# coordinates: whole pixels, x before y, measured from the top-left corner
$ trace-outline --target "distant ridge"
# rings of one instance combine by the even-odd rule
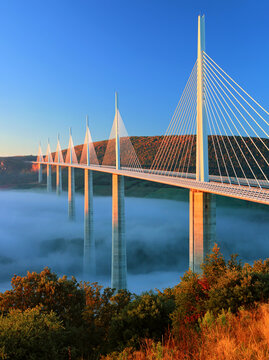
[[[163,140],[164,136],[134,136],[130,138],[135,151],[141,164],[142,168],[150,168],[156,154]],[[268,154],[257,138],[253,138],[251,139],[247,137],[242,138],[238,136],[235,137],[231,136],[222,136],[228,148],[230,142],[235,147],[235,142],[237,142],[245,154],[250,165],[254,170],[257,166],[253,158],[249,154],[246,148],[246,143],[258,162],[262,166],[263,170],[267,177],[269,177],[269,170],[257,149],[253,144],[254,141],[256,145],[263,154]],[[208,136],[209,162],[209,172],[213,175],[219,175],[213,144],[213,136]],[[95,142],[94,145],[99,162],[101,165],[105,153],[107,142],[108,140]],[[224,160],[230,174],[232,170],[229,159],[226,153],[220,136],[214,135],[214,141],[219,140],[224,156]],[[195,138],[191,155],[189,171],[195,173],[196,165],[195,166],[196,152]],[[195,136],[193,135],[172,136],[174,142],[184,143],[189,140],[189,136]],[[230,150],[230,156],[236,172],[240,175],[241,171],[234,155]],[[75,147],[78,158],[80,158],[83,144]],[[253,177],[249,169],[245,168],[245,172],[249,179]],[[263,139],[265,145],[269,147],[269,139]],[[242,161],[242,155],[237,154],[238,159]],[[224,175],[225,170],[222,164],[221,170]],[[182,156],[186,156],[186,154],[182,154]],[[170,170],[177,170],[176,168]],[[64,152],[65,155],[66,150]]]
[[[34,181],[34,176],[33,172],[35,169],[32,165],[31,161],[36,161],[36,156],[20,156],[0,157],[0,176],[1,174],[0,184],[8,184],[11,178],[13,183],[17,183],[24,178],[23,182]],[[134,136],[130,138],[142,167],[145,168],[150,168],[159,147],[164,137],[162,136]],[[213,145],[212,138],[210,135],[209,137],[208,145],[209,149],[209,166],[210,174],[218,175],[218,172]],[[263,168],[264,173],[269,177],[269,170],[255,147],[249,138],[243,138]],[[108,140],[104,140],[102,141],[94,142],[96,153],[100,164],[101,164],[104,156]],[[195,173],[195,161],[196,147],[194,141],[190,162],[189,171]],[[173,141],[182,143],[186,142],[189,135],[181,135],[179,140],[178,136],[174,137]],[[76,153],[79,161],[81,155],[83,144],[75,146]],[[243,141],[240,137],[236,137],[236,139],[243,151],[245,146]],[[248,157],[248,161],[254,170],[256,165],[252,157]],[[236,165],[236,160],[231,153],[232,160],[235,165],[235,169],[240,174],[240,169]],[[229,169],[229,160],[226,155],[224,158],[227,166]],[[269,147],[269,139],[263,139],[264,143]],[[245,169],[247,174],[251,179],[252,175],[248,171],[248,169]],[[266,154],[259,143],[259,147],[262,153]],[[233,137],[230,137],[231,144],[235,141]],[[66,157],[66,148],[63,152],[64,159]],[[251,138],[257,145],[256,138]],[[240,158],[240,154],[236,156]]]

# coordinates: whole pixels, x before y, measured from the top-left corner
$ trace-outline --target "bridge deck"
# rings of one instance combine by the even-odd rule
[[[209,182],[200,182],[193,179],[193,174],[189,174],[190,177],[184,178],[173,176],[169,176],[166,174],[155,174],[151,173],[147,170],[133,170],[124,168],[120,170],[118,170],[113,167],[92,165],[88,166],[83,164],[72,164],[49,162],[41,162],[42,165],[50,165],[54,166],[58,165],[64,167],[72,167],[82,169],[87,169],[95,171],[121,175],[148,181],[155,182],[178,187],[202,191],[218,195],[241,199],[253,202],[269,205],[269,190],[265,188],[261,189],[257,187],[242,185],[229,184],[217,182],[217,177],[212,176]],[[253,179],[249,179],[250,184]],[[33,163],[39,163],[38,161]]]

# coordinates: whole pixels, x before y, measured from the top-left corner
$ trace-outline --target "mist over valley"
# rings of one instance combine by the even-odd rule
[[[14,274],[25,275],[27,271],[39,271],[47,266],[59,275],[75,276],[78,280],[97,281],[104,286],[110,286],[111,254],[111,196],[94,196],[94,231],[96,242],[97,275],[93,278],[84,277],[82,269],[84,220],[83,215],[83,195],[76,193],[76,221],[70,222],[67,217],[67,193],[63,193],[60,197],[40,190],[0,190],[1,209],[0,242],[0,263],[1,267],[0,286],[2,291],[10,287],[10,279]],[[140,292],[156,288],[162,289],[174,285],[180,281],[180,277],[188,268],[188,240],[189,234],[188,224],[189,208],[187,190],[161,188],[147,195],[155,198],[140,198],[126,197],[126,229],[128,276],[128,287],[130,291]],[[244,202],[217,197],[217,242],[226,258],[236,252],[242,261],[250,263],[259,258],[264,259],[268,257],[268,244],[269,238],[268,225],[269,215],[267,207]]]

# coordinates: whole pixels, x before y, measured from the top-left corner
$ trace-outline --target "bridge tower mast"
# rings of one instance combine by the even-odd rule
[[[38,183],[42,183],[42,179],[43,175],[42,170],[42,166],[41,161],[43,161],[41,149],[41,143],[39,143],[39,148],[38,155],[39,153],[38,162],[39,160],[38,168]]]
[[[216,236],[216,200],[215,195],[190,189],[189,234],[189,266],[191,270],[197,273],[201,273],[201,266],[207,253],[209,253],[211,249]],[[205,88],[203,72],[203,51],[205,51],[205,16],[198,15],[198,22],[197,67],[197,123],[196,146],[196,181],[209,182],[208,151],[208,144],[207,121],[205,107],[205,101],[204,94]]]
[[[208,166],[208,144],[207,125],[207,121],[206,117],[204,92],[205,88],[204,83],[203,69],[204,65],[203,58],[203,53],[205,50],[205,16],[198,16],[198,29],[197,64],[197,129],[196,164],[196,180],[208,182],[209,181]]]
[[[119,170],[120,168],[120,143],[119,134],[118,109],[118,95],[116,91],[115,96],[115,139],[116,163],[116,169]]]
[[[111,287],[118,290],[127,288],[127,265],[126,250],[125,227],[125,214],[124,191],[124,176],[116,174],[112,174],[112,258],[111,281]],[[117,92],[115,95],[115,142],[116,170],[120,170],[120,144],[119,123],[118,100]]]
[[[74,197],[75,191],[75,178],[74,167],[70,166],[68,168],[68,214],[69,220],[74,220],[75,218],[75,201]],[[73,149],[72,144],[72,132],[70,127],[69,131],[70,135],[69,145],[70,157],[70,163],[72,166],[73,162],[72,153]]]
[[[52,168],[51,164],[49,164],[52,160],[51,156],[50,145],[49,138],[48,140],[47,157],[48,162],[47,167],[47,191],[50,192],[52,191]]]
[[[60,165],[56,165],[56,191],[57,195],[60,195],[62,192],[62,170]],[[57,140],[57,148],[58,146],[57,160],[56,158],[57,163],[59,163],[61,162],[60,155],[59,139],[59,135],[58,133]]]

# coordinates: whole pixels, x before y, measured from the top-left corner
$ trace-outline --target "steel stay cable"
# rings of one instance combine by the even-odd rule
[[[177,134],[180,129],[181,131],[182,126],[184,126],[184,122],[182,120],[182,113],[184,114],[188,106],[189,98],[190,98],[189,94],[191,93],[193,85],[193,79],[191,79],[188,90],[187,88],[186,96],[187,100],[182,107],[181,112],[179,115],[179,120],[174,131],[174,133],[172,137],[169,145],[168,148],[164,154],[165,155],[161,160],[158,166],[160,171],[161,171],[165,164],[165,160],[166,162],[170,161],[173,152],[177,142],[178,138]]]
[[[173,133],[173,129],[175,125],[176,121],[173,120],[178,119],[178,117],[180,106],[178,105],[182,105],[182,104],[184,97],[183,95],[186,95],[186,91],[188,90],[189,86],[190,83],[194,73],[195,73],[196,63],[195,63],[186,84],[179,101],[176,109],[170,122],[167,130],[165,134],[165,136],[168,136]],[[173,127],[170,126],[173,124]]]
[[[121,134],[125,136],[120,136],[120,149],[122,149],[122,145],[121,142],[125,141],[123,140],[124,138],[127,144],[128,153],[129,152],[131,153],[127,166],[141,168],[141,165],[138,159],[135,151],[129,136],[125,126],[122,118],[118,109],[118,117],[120,132],[123,132],[123,134]],[[121,153],[120,155],[122,155],[122,150]]]
[[[181,113],[179,113],[178,118],[179,121],[177,122],[176,126],[173,127],[173,135],[171,136],[171,140],[167,148],[165,150],[167,151],[163,154],[163,158],[160,161],[158,165],[159,170],[161,170],[161,168],[165,160],[169,161],[171,154],[174,149],[175,145],[177,142],[177,135],[176,135],[183,125],[183,123],[181,118],[182,112],[184,115],[187,106],[188,106],[189,95],[192,90],[193,84],[193,78],[194,76],[192,74],[192,78],[190,78],[188,89],[186,89],[186,92],[184,96],[184,106],[181,106]],[[169,154],[167,159],[166,157],[165,159],[165,154]],[[185,99],[186,97],[187,101],[185,103]],[[170,151],[171,148],[172,151]]]
[[[218,113],[218,117],[222,127],[223,128],[231,148],[235,156],[237,162],[243,175],[245,178],[249,186],[251,186],[250,185],[249,181],[239,160],[236,152],[228,135],[225,127],[223,123],[222,122],[221,118]],[[251,171],[252,171],[252,169],[248,163],[242,150],[227,121],[220,107],[219,106],[214,96],[214,100],[222,116],[222,117],[225,121],[235,141],[237,146],[242,154],[247,164]],[[240,185],[240,183],[237,174],[234,167],[228,151],[225,144],[225,143],[223,139],[224,144],[234,171],[235,175],[236,178]],[[225,111],[227,114],[227,112],[222,103],[220,102]],[[220,131],[219,127],[217,122],[217,124],[219,131]],[[255,174],[252,172],[254,176],[255,179]],[[214,91],[214,89],[212,86],[212,90]],[[210,87],[208,91],[211,91]],[[215,106],[213,102],[214,108]],[[220,101],[219,98],[217,99]]]
[[[194,110],[192,115],[190,115],[190,124],[189,135],[186,134],[187,138],[186,142],[185,140],[185,145],[182,151],[183,156],[181,158],[179,165],[179,172],[183,174],[184,172],[186,161],[188,155],[190,150],[191,144],[192,133],[194,129],[195,125],[195,113]],[[182,165],[182,169],[181,171],[181,167]],[[182,174],[181,178],[183,176]],[[184,157],[184,162],[183,160]]]
[[[219,107],[218,103],[216,102],[217,105],[222,114],[222,116],[226,123],[235,141],[245,160],[256,181],[259,186],[260,187],[255,174],[252,169],[248,161],[245,156],[245,155],[231,129],[225,117],[222,112],[222,111]],[[218,90],[213,82],[210,82],[210,88],[212,85],[212,90],[219,101],[222,107],[228,116],[230,120],[235,128],[241,139],[243,141],[247,148],[248,148],[247,144],[246,144],[244,139],[239,132],[237,128],[223,104],[220,100],[214,89],[214,86],[218,92],[221,96],[223,99],[223,97]],[[241,169],[244,175],[246,180],[248,181],[248,178],[246,177],[242,167],[238,159],[233,147],[232,148],[233,150]],[[226,131],[225,129],[225,133],[227,134]],[[229,141],[229,136],[228,139]]]
[[[220,107],[216,99],[213,95],[213,91],[211,94],[211,84],[209,81],[208,76],[206,79],[208,87],[207,86],[209,97],[208,99],[212,102],[212,104],[217,115],[221,125],[225,133],[231,148],[236,158],[238,164],[240,168],[246,179],[247,179],[245,175],[244,171],[238,158],[231,141],[226,131],[226,129],[221,120],[221,118],[215,106],[215,104],[217,105],[218,109],[220,112],[225,121],[227,121],[226,120]],[[214,117],[221,137],[230,162],[235,176],[240,186],[240,183],[238,179],[237,172],[236,172],[228,150],[225,142],[222,135],[219,127],[218,122],[215,117]],[[231,133],[234,138],[235,141],[237,142],[236,138],[232,132],[230,128],[229,128]],[[242,151],[240,147],[239,146],[240,151]],[[208,102],[209,104],[210,106],[210,102]],[[230,177],[229,174],[228,177]],[[212,95],[212,99],[211,98]]]
[[[189,77],[182,94],[179,101],[176,109],[170,122],[161,144],[158,150],[150,169],[154,170],[154,167],[158,160],[159,162],[160,157],[164,150],[166,146],[165,142],[166,142],[167,137],[171,134],[178,119],[178,115],[179,111],[182,106],[183,101],[186,96],[187,92],[187,88],[188,89],[190,85],[191,79],[193,76],[194,71],[196,67],[196,62]]]
[[[173,135],[169,135],[171,136],[169,143],[169,138],[166,145],[166,138],[163,139],[162,144],[162,154],[161,158],[160,156],[155,157],[158,162],[158,168],[160,168],[160,164],[162,161],[162,159],[170,148],[173,140]],[[195,66],[193,68],[192,73],[189,78],[181,97],[181,107],[182,109],[183,102],[188,94],[192,82],[193,74],[195,74],[196,63]],[[170,130],[170,134],[175,132],[174,131],[175,126],[177,127],[179,126],[175,124],[177,123],[180,116],[179,110],[177,116],[176,120],[173,125],[172,130]]]
[[[187,113],[184,113],[183,115],[184,119],[182,120],[182,124],[184,124],[184,126],[182,129],[182,134],[178,134],[177,143],[176,149],[174,150],[175,156],[178,154],[176,160],[174,158],[174,162],[173,165],[174,165],[178,162],[179,156],[181,152],[183,144],[182,139],[183,134],[185,134],[188,130],[190,124],[186,121],[193,108],[192,104],[192,100],[193,96],[194,95],[190,94],[187,109]],[[171,170],[172,167],[173,166],[169,164]],[[169,168],[168,169],[169,171]]]
[[[191,108],[189,118],[190,119],[188,129],[187,128],[185,138],[187,135],[189,131],[190,133],[193,127],[193,123],[195,122],[195,117],[196,111],[195,113],[196,103],[196,95],[193,102],[190,106]],[[187,152],[190,144],[190,137],[188,137],[187,140],[186,140],[183,148],[178,154],[178,159],[180,152],[184,155],[181,157],[181,159],[179,164],[179,168],[178,172],[180,172],[181,164],[183,160],[183,158],[185,158],[182,170],[181,173],[184,169],[186,158],[186,157],[183,156],[185,155],[185,151],[187,143],[188,143],[187,150]]]
[[[256,111],[257,110],[250,105],[244,98],[229,82],[216,68],[216,67],[205,59],[205,62],[206,66],[211,67],[211,70],[219,80],[225,87],[236,100],[244,110],[251,118],[255,123],[262,131],[267,137],[268,138],[269,137],[268,133],[264,130],[256,120],[246,109],[242,104],[234,95],[225,84],[224,85],[221,79],[219,79],[219,78],[215,72],[216,70],[220,75],[231,87],[249,106],[269,127],[269,123]],[[260,137],[257,135],[256,133],[257,137]]]
[[[196,116],[195,105],[194,108],[191,117],[190,115],[191,119],[190,134],[188,136],[187,143],[188,141],[187,149],[185,153],[185,147],[183,150],[183,154],[185,154],[184,158],[184,162],[182,166],[182,170],[181,173],[184,173],[185,166],[186,160],[188,155],[187,155],[190,150],[190,147],[192,147],[191,142],[192,144],[191,139],[193,139],[192,134],[195,127],[196,121],[195,122]],[[179,165],[179,171],[181,167],[181,162],[183,158],[182,158]],[[182,174],[181,178],[183,176]]]
[[[188,140],[186,140],[187,134],[190,130],[191,129],[192,121],[192,116],[188,114],[189,116],[187,117],[191,118],[191,121],[186,122],[186,124],[188,124],[184,135],[180,135],[180,148],[177,152],[177,158],[174,163],[175,166],[178,163],[180,155],[181,157],[178,167],[178,173],[180,173],[181,164],[185,153],[186,145]],[[192,109],[193,111],[193,106]],[[190,112],[191,114],[191,109]],[[184,141],[184,145],[183,143]]]
[[[219,115],[212,100],[210,98],[210,94],[206,95],[206,100],[208,107],[208,108],[213,115],[212,120],[212,124],[217,137],[217,140],[219,148],[221,155],[222,161],[230,184],[231,184],[231,180],[229,174],[226,164],[221,146],[219,141],[219,137],[217,136],[217,132],[214,123],[213,118],[214,116],[215,121],[219,131],[221,139],[228,156],[230,162],[232,166],[233,171],[237,179],[237,175],[233,166],[233,164],[229,155],[229,153],[219,127],[214,111],[215,110],[216,113],[219,118]],[[211,105],[211,101],[212,102],[214,109],[213,111],[213,109]],[[225,134],[226,132],[224,128]]]
[[[103,159],[102,160],[102,164],[100,165],[104,166],[102,165],[106,166],[105,164],[107,160],[108,152],[108,148],[111,147],[111,141],[116,140],[115,128],[115,124],[116,114],[115,114],[112,126],[109,137],[108,139],[106,148]],[[114,146],[113,149],[115,149]]]
[[[135,151],[129,136],[127,137],[131,147],[130,150],[131,151],[131,155],[129,159],[128,164],[127,166],[131,167],[135,167],[137,169],[141,169],[142,172],[142,167],[139,160],[137,155]]]
[[[269,112],[264,109],[260,104],[245,91],[241,86],[237,83],[215,62],[207,53],[203,51],[203,52],[208,58],[210,60],[227,76],[232,82],[236,85],[254,102],[268,115],[269,115]]]
[[[218,89],[215,84],[216,80],[214,82],[211,80],[214,86],[222,98],[226,105],[232,113],[235,118],[239,123],[246,133],[249,138],[266,162],[269,164],[260,151],[251,137],[242,125],[240,121],[234,113],[233,111],[223,96]],[[236,129],[236,130],[243,141],[249,152],[256,163],[258,167],[263,175],[266,181],[268,182],[268,180],[266,176],[260,166],[244,139],[241,135],[237,128],[234,124],[231,118],[227,112],[225,108],[224,108],[226,112],[233,124]],[[236,109],[236,107],[233,102],[221,87],[218,83],[217,83],[219,87],[229,100],[234,106]],[[210,73],[209,72],[209,76],[212,77]]]
[[[194,139],[196,135],[194,133],[192,136],[191,147],[191,151],[190,149],[188,164],[186,174],[185,173],[185,178],[187,178],[187,175],[189,171],[189,167],[192,153]],[[196,116],[196,112],[194,116],[193,130],[194,130],[196,122],[195,120],[197,115]]]
[[[233,111],[224,99],[225,102],[228,107],[234,116],[237,120],[241,127],[245,132],[248,137],[249,137],[251,141],[262,157],[269,167],[269,163],[266,159],[263,154],[260,150],[247,131]],[[257,134],[249,124],[248,122],[242,114],[238,109],[234,103],[230,98],[223,88],[218,84],[219,87],[232,104],[242,117],[247,123],[257,136],[257,137],[262,143],[266,148],[269,152],[269,148],[265,145],[263,141]],[[264,176],[265,176],[261,169],[260,169]],[[217,84],[216,80],[215,81]],[[238,129],[237,131],[239,132]]]
[[[209,113],[207,107],[207,103],[205,100],[205,107],[208,120],[210,131],[211,132],[211,136],[213,144],[215,155],[217,162],[217,164],[222,184],[223,182],[222,175],[220,169],[218,158],[215,146],[214,136],[212,131],[211,124],[211,116],[210,118]]]
[[[187,106],[184,110],[183,114],[182,115],[181,125],[179,129],[177,129],[177,138],[174,145],[173,151],[176,153],[178,152],[178,149],[181,144],[180,143],[181,137],[180,139],[180,134],[185,132],[186,127],[187,125],[186,118],[189,113],[192,106],[192,98],[195,97],[196,99],[196,77],[193,82],[191,91],[189,93],[188,101]],[[170,159],[172,154],[173,153],[170,153]],[[186,112],[187,110],[187,114]]]
[[[254,119],[245,108],[231,92],[227,87],[219,78],[214,72],[215,71],[209,70],[212,71],[214,74],[219,80],[223,85],[236,100],[240,105],[256,124],[257,125],[258,125],[267,137],[268,138],[269,136],[260,126],[256,121],[255,118]],[[256,132],[243,115],[238,109],[234,103],[230,100],[231,101],[238,112],[246,122],[257,137],[262,143],[266,148],[269,152],[269,149],[265,143],[264,143],[262,139]],[[245,130],[243,126],[240,124],[243,129]],[[227,95],[226,96],[230,99]]]
[[[179,153],[178,154],[177,161],[181,150],[182,146],[181,137],[180,133],[185,133],[187,125],[187,123],[186,119],[189,113],[190,113],[192,102],[192,97],[193,97],[192,93],[196,92],[196,85],[195,87],[195,89],[193,85],[192,91],[189,96],[186,108],[184,109],[184,113],[182,114],[182,118],[180,130],[181,130],[182,127],[182,131],[177,131],[178,135],[177,136],[177,140],[174,145],[173,150],[173,154]],[[167,168],[167,170],[171,169],[171,161],[173,160],[172,156],[172,152],[171,152],[169,157],[170,159],[169,164]],[[180,150],[178,153],[178,149],[180,146]],[[195,83],[193,84],[194,86],[195,84]]]

